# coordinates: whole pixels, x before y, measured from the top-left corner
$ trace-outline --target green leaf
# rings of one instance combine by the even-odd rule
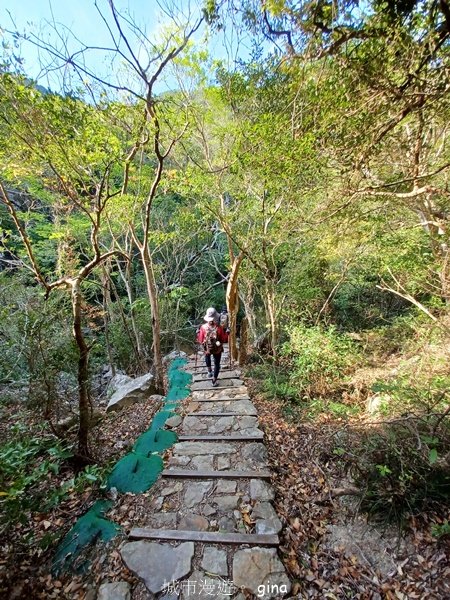
[[[438,457],[438,453],[436,448],[432,448],[429,453],[429,461],[431,465],[435,463],[436,462]]]

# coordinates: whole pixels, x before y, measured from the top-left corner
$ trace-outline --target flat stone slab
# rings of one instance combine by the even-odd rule
[[[141,541],[126,543],[120,550],[123,559],[127,567],[143,580],[147,588],[154,594],[163,590],[168,582],[175,581],[187,575],[191,570],[191,565],[194,552],[194,544],[191,540],[181,544],[176,547],[166,544],[145,541]]]
[[[221,479],[250,479],[254,478],[269,479],[271,476],[269,471],[265,470],[258,471],[252,470],[241,471],[227,470],[196,470],[198,471],[191,470],[177,469],[165,469],[162,473],[162,477],[183,478],[214,479],[220,478]]]
[[[181,416],[177,415],[174,415],[176,416],[171,417],[166,420],[165,425],[170,428],[174,428],[179,426],[182,422],[183,420]]]
[[[199,396],[195,398],[195,403],[205,402],[203,403],[210,402],[228,402],[240,400],[250,400],[249,395],[241,395],[233,396],[227,395],[219,396],[216,398],[205,392],[205,395]],[[199,395],[202,392],[198,392]]]
[[[131,600],[130,584],[124,581],[118,581],[120,582],[106,583],[100,585],[97,596],[96,600]]]
[[[212,387],[212,383],[207,383],[207,381],[202,381],[194,383],[190,386],[192,391],[201,391],[205,390],[218,389],[242,387],[245,383],[239,379],[220,379],[220,377],[217,381],[218,386]]]
[[[235,431],[244,434],[252,434],[262,431],[258,429],[258,420],[256,416],[243,415],[239,416],[222,416],[218,415],[208,416],[196,416],[195,414],[186,416],[181,430],[182,434],[188,434],[206,432],[209,434],[216,434]]]
[[[207,573],[213,574],[225,577],[229,576],[228,575],[227,556],[225,551],[217,548],[213,546],[205,546],[204,548],[201,566]]]
[[[240,379],[241,372],[237,370],[228,370],[223,373],[221,368],[221,372],[219,374],[218,380],[235,379]],[[193,383],[209,381],[208,374],[208,370],[203,372],[197,373],[193,375]]]
[[[236,452],[236,447],[231,444],[224,443],[210,444],[209,442],[197,441],[199,442],[191,441],[183,441],[174,445],[174,453],[184,456],[210,455],[213,454],[231,454]]]
[[[279,533],[282,528],[282,524],[270,502],[257,502],[253,507],[251,515],[254,520],[256,520],[255,527],[255,532],[259,534],[272,533]]]
[[[185,487],[184,501],[184,505],[188,508],[192,508],[198,504],[202,501],[205,495],[212,487],[212,482],[189,482]]]
[[[177,529],[183,530],[194,531],[207,531],[209,527],[209,522],[205,517],[193,513],[189,513],[181,518]]]
[[[225,414],[232,411],[245,415],[256,416],[257,412],[256,408],[251,401],[245,398],[241,399],[222,400],[218,402],[214,402],[209,399],[197,403],[199,411],[203,411],[218,415]],[[191,414],[197,414],[195,411]]]
[[[201,398],[209,397],[215,400],[222,398],[231,397],[244,396],[249,399],[247,387],[243,385],[237,387],[229,386],[225,388],[220,386],[213,388],[211,384],[208,388],[202,384],[193,384],[196,385],[201,386],[205,389],[192,389],[192,396],[194,400],[197,400],[197,397],[203,397]]]
[[[250,482],[250,496],[252,500],[265,501],[269,501],[274,499],[275,495],[273,488],[267,482],[256,479],[252,479]]]
[[[276,549],[255,548],[236,551],[233,560],[233,581],[236,586],[247,590],[256,595],[265,599],[281,597],[288,593],[291,588],[290,582],[285,572],[284,566],[278,558]],[[260,594],[262,590],[261,586],[264,586],[264,593]]]
[[[188,441],[194,441],[196,440],[213,442],[220,441],[233,441],[237,442],[256,441],[264,439],[264,433],[258,430],[257,432],[247,435],[234,434],[223,435],[219,434],[215,435],[200,435],[202,434],[194,435],[179,435],[178,438],[180,443]]]

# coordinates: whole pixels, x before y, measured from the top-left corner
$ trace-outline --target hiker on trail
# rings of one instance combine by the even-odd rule
[[[219,318],[219,324],[228,334],[229,322],[229,318],[226,306],[223,306],[220,313]]]
[[[219,320],[219,315],[215,309],[212,307],[207,309],[204,319],[205,323],[200,328],[197,337],[197,341],[202,344],[205,352],[205,360],[208,371],[208,378],[212,378],[212,386],[217,388],[218,384],[217,379],[219,374],[221,358],[223,350],[223,343],[228,342],[228,336],[222,327],[218,324]],[[212,355],[214,362],[214,370],[213,372],[211,357]]]

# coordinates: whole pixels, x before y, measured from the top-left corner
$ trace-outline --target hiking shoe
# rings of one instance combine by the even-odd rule
[[[218,383],[216,379],[213,379],[212,382],[212,387],[218,387],[219,384]]]
[[[207,377],[209,378],[213,378],[213,372],[211,371],[209,371]]]

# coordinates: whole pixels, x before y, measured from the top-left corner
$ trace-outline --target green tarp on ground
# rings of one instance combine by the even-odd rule
[[[171,363],[168,374],[168,391],[164,408],[156,413],[148,430],[143,433],[136,441],[132,451],[117,462],[108,478],[107,484],[108,489],[115,488],[121,493],[141,493],[147,491],[156,481],[163,467],[163,462],[158,453],[162,452],[176,442],[177,438],[175,432],[164,430],[164,425],[167,419],[172,416],[180,401],[188,396],[190,392],[189,388],[192,378],[190,374],[180,370],[187,361],[183,359],[176,359]],[[54,559],[53,568],[55,572],[73,568],[83,549],[93,544],[98,540],[107,541],[111,539],[120,532],[120,526],[104,518],[104,514],[111,508],[113,502],[98,500],[87,513],[80,518],[64,538],[59,546]]]
[[[83,549],[93,544],[99,540],[104,541],[108,541],[114,537],[120,531],[120,527],[116,524],[104,518],[104,514],[111,508],[113,502],[100,500],[92,506],[90,510],[81,517],[66,535],[59,546],[53,561],[53,570],[57,573],[63,570],[74,569],[76,561]],[[83,564],[78,566],[77,570],[81,571],[87,565]]]

